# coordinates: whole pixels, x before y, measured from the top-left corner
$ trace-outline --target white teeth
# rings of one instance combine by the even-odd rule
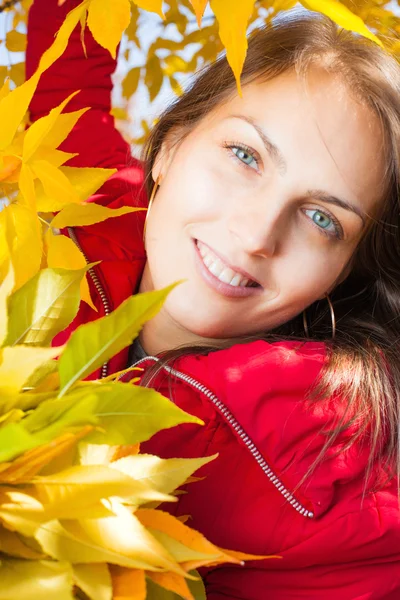
[[[203,261],[207,267],[211,267],[210,266],[214,261],[213,257],[209,254],[204,256],[203,257]]]
[[[230,280],[230,285],[236,286],[240,286],[240,282],[242,281],[242,276],[238,274],[235,274],[235,275],[231,281]]]
[[[237,275],[233,270],[229,268],[225,268],[219,276],[218,278],[222,281],[228,284],[231,284],[232,279]]]
[[[231,269],[225,266],[223,262],[204,245],[199,242],[197,244],[201,257],[202,255],[203,262],[210,272],[221,281],[235,287],[245,287],[251,280],[245,277]]]
[[[208,268],[210,272],[214,275],[219,278],[220,275],[224,269],[224,266],[222,262],[218,259],[214,259],[210,266]]]

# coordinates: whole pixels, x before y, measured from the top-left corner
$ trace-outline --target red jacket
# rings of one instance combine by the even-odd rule
[[[326,358],[324,344],[283,342],[272,344],[260,341],[211,353],[203,357],[189,356],[178,360],[172,373],[173,402],[205,421],[205,426],[183,425],[157,435],[143,448],[164,457],[182,456],[193,457],[219,453],[218,459],[203,468],[204,479],[192,485],[173,508],[175,514],[191,514],[191,524],[220,546],[258,554],[280,554],[282,559],[249,562],[244,567],[224,566],[202,570],[209,600],[288,600],[292,599],[347,600],[400,600],[400,517],[395,481],[376,493],[368,492],[362,500],[368,450],[359,446],[341,452],[341,446],[349,432],[340,437],[323,462],[303,484],[299,483],[320,452],[325,438],[320,431],[332,422],[341,405],[340,397],[310,409],[304,400],[306,392],[318,376]],[[86,32],[86,59],[76,30],[65,54],[42,78],[31,108],[32,120],[44,115],[74,90],[83,90],[70,102],[69,110],[91,105],[91,110],[83,116],[62,149],[81,153],[70,161],[70,165],[118,167],[118,171],[93,199],[111,207],[146,204],[141,164],[130,157],[129,148],[115,129],[110,110],[111,75],[116,63]],[[83,304],[70,330],[113,309],[137,289],[145,260],[142,237],[144,215],[142,211],[89,227],[74,229],[75,238],[90,261],[101,260],[91,284],[93,299],[99,310],[98,314]],[[69,0],[59,9],[56,0],[35,0],[30,13],[27,60],[28,77],[33,71],[44,49],[49,46],[66,13],[78,0]],[[127,349],[110,362],[109,371],[125,368],[127,361]],[[163,373],[155,384],[165,395],[169,395],[168,374]],[[145,368],[155,360],[149,357],[141,364]]]

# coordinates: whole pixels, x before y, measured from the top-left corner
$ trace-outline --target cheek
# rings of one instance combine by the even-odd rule
[[[350,251],[343,252],[327,249],[323,252],[303,246],[286,257],[285,264],[275,264],[275,275],[280,282],[279,286],[281,297],[285,297],[288,303],[292,302],[297,305],[309,305],[317,299],[322,297],[332,289],[352,255]]]
[[[225,197],[223,184],[218,169],[210,167],[203,155],[198,158],[178,155],[171,165],[166,178],[162,183],[154,202],[152,220],[157,222],[157,226],[165,232],[166,228],[181,229],[184,225],[199,221],[214,219],[218,217],[224,208],[223,202]]]

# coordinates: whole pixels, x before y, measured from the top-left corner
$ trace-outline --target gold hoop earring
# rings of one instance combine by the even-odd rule
[[[328,294],[325,294],[325,297],[328,303],[330,311],[331,316],[332,330],[332,335],[331,339],[333,340],[335,338],[336,332],[336,319],[334,311],[333,305]],[[306,337],[309,337],[309,330],[307,321],[306,310],[303,310],[303,325]]]
[[[153,186],[151,194],[149,200],[145,219],[143,231],[143,242],[145,242],[146,229],[147,225],[148,218],[155,196],[159,186],[160,186],[161,176],[159,175],[156,180]]]
[[[335,337],[336,333],[336,319],[334,311],[333,305],[328,294],[325,294],[325,298],[326,298],[329,305],[331,317],[332,327],[332,341]]]
[[[303,325],[306,337],[308,338],[309,336],[309,332],[307,320],[306,314],[306,310],[304,308],[303,313]]]

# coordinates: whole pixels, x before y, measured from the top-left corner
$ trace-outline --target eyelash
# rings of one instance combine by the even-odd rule
[[[238,142],[229,142],[227,141],[223,143],[223,147],[229,151],[231,156],[238,161],[240,165],[241,165],[246,169],[250,169],[254,171],[255,169],[251,167],[238,158],[236,154],[233,152],[233,148],[236,148],[245,152],[251,156],[254,160],[258,168],[262,162],[259,154],[252,148],[242,143]]]
[[[320,232],[326,237],[331,238],[329,239],[335,238],[339,240],[343,239],[344,232],[340,222],[333,214],[328,211],[315,208],[308,208],[303,210],[303,212],[311,210],[318,212],[331,220],[335,227],[335,232],[329,232],[328,230],[318,226],[313,220],[309,218],[312,223],[318,230]]]
[[[255,169],[251,167],[238,158],[236,154],[232,151],[234,147],[245,152],[253,158],[258,168],[262,161],[260,155],[252,148],[240,142],[231,142],[225,141],[222,146],[230,152],[230,156],[240,163],[246,170],[250,169],[254,171]],[[307,210],[314,210],[321,213],[332,221],[335,226],[335,231],[332,233],[313,222],[314,226],[326,237],[330,238],[343,239],[343,229],[338,219],[333,214],[328,211],[324,211],[320,209],[304,209]]]

